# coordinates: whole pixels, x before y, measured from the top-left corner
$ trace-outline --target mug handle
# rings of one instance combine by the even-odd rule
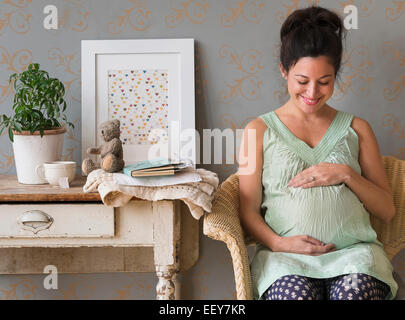
[[[38,177],[44,180],[46,180],[44,173],[44,168],[43,164],[39,164],[41,165],[36,166],[35,171]]]

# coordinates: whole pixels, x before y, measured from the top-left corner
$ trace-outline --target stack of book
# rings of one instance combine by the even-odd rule
[[[123,173],[131,177],[141,177],[160,176],[173,175],[190,166],[190,165],[185,162],[173,162],[169,159],[165,158],[155,158],[157,159],[143,161],[132,164],[127,166],[123,168]]]

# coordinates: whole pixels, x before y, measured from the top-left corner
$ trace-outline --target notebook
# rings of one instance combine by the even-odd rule
[[[171,160],[166,158],[154,158],[156,159],[138,162],[134,164],[124,167],[123,172],[125,174],[132,177],[153,176],[169,175],[173,175],[183,169],[189,166],[184,162],[171,162]]]

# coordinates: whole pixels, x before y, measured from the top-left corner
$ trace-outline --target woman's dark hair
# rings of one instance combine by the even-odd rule
[[[280,32],[281,44],[280,60],[284,69],[289,72],[290,68],[296,64],[301,57],[310,57],[327,56],[335,69],[335,76],[337,76],[341,65],[343,50],[343,39],[345,35],[345,31],[343,23],[340,17],[335,13],[327,9],[317,6],[297,10],[288,16],[283,24]]]

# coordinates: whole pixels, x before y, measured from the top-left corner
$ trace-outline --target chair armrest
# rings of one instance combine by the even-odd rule
[[[237,299],[240,300],[252,299],[252,288],[249,261],[243,230],[240,223],[239,212],[239,183],[238,176],[236,173],[232,175],[219,186],[214,198],[211,212],[204,215],[203,233],[212,239],[225,242],[231,254],[234,271]]]
[[[405,161],[389,156],[384,156],[383,159],[385,171],[393,194],[394,202],[396,209],[396,216],[388,223],[384,223],[379,219],[371,215],[369,216],[374,229],[377,231],[378,238],[383,244],[388,257],[392,260],[395,255],[401,250],[405,248]]]

